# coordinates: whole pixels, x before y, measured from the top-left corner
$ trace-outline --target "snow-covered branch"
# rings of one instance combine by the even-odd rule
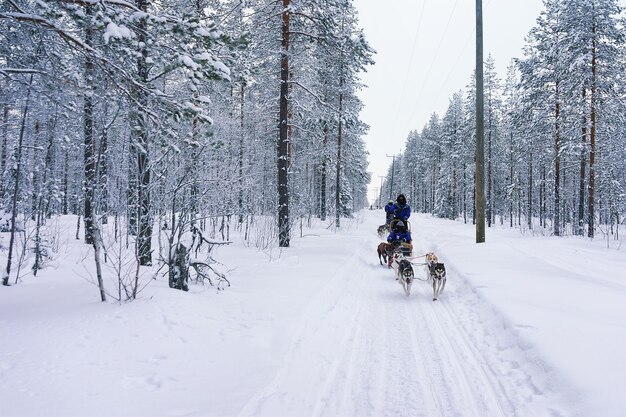
[[[321,105],[330,109],[338,113],[338,109],[337,109],[333,106],[329,104],[308,88],[299,82],[299,81],[292,80],[288,82],[301,88],[316,99]]]

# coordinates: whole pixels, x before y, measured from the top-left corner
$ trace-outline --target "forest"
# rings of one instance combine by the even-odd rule
[[[368,127],[360,118],[360,74],[373,64],[375,54],[359,25],[352,0],[207,0],[183,1],[67,0],[62,1],[4,0],[0,12],[0,227],[6,263],[2,277],[3,285],[18,283],[23,267],[35,276],[57,249],[60,231],[58,218],[75,215],[75,237],[92,246],[98,284],[104,301],[101,263],[125,252],[134,272],[125,278],[118,265],[118,299],[137,297],[140,266],[165,267],[171,288],[186,289],[191,273],[202,280],[228,282],[224,274],[214,268],[213,247],[229,244],[231,228],[240,232],[249,245],[289,247],[292,236],[317,218],[338,229],[343,220],[368,205],[367,190],[371,180],[365,144]],[[626,107],[624,13],[616,0],[547,0],[534,28],[527,35],[523,56],[512,60],[502,79],[491,56],[484,63],[486,225],[498,224],[547,235],[575,235],[619,239],[619,228],[626,216]],[[475,221],[475,84],[473,75],[465,90],[455,92],[444,115],[433,114],[424,128],[410,132],[403,153],[394,157],[380,190],[379,201],[405,192],[414,210],[468,223]]]
[[[368,127],[359,118],[359,73],[372,63],[373,52],[359,27],[351,0],[278,1],[274,0],[135,0],[4,0],[0,7],[0,162],[0,206],[3,232],[11,232],[3,246],[9,255],[2,284],[12,283],[16,264],[31,262],[34,274],[45,262],[58,233],[50,221],[64,215],[78,216],[75,237],[94,247],[101,290],[100,263],[119,242],[134,253],[135,266],[168,265],[171,287],[185,289],[191,251],[203,245],[227,244],[231,227],[241,230],[247,241],[252,224],[262,228],[262,237],[251,243],[260,246],[276,240],[281,248],[289,246],[292,229],[315,218],[334,219],[334,226],[366,205],[369,177],[364,139]],[[166,244],[156,249],[153,239],[164,230]],[[195,265],[196,269],[210,268],[210,258]],[[135,298],[137,283],[126,295]]]
[[[626,403],[618,388],[626,386],[626,259],[620,231],[626,219],[626,0],[585,0],[485,1],[484,15],[503,18],[487,28],[501,28],[506,60],[499,66],[499,48],[476,48],[477,71],[461,70],[463,50],[448,71],[434,62],[459,52],[455,47],[429,48],[459,35],[482,38],[482,12],[467,13],[475,1],[384,0],[0,0],[0,379],[0,417],[157,417],[408,416],[625,417]],[[402,193],[407,198],[402,229],[385,226],[382,206]],[[407,144],[396,148],[393,128],[406,110],[426,125],[397,136]],[[441,88],[433,96],[414,91],[409,79]],[[507,42],[516,30],[528,31],[523,51]],[[378,71],[382,77],[369,92],[363,82]],[[464,77],[448,90],[446,72]],[[455,25],[476,18],[477,32]],[[482,194],[488,230],[478,239],[483,216]],[[484,183],[481,179],[481,137],[484,141]],[[439,93],[450,99],[439,108]]]
[[[503,78],[497,74],[495,61],[489,56],[484,64],[485,209],[487,226],[499,224],[547,235],[575,235],[619,239],[619,227],[626,216],[626,111],[624,99],[626,93],[624,19],[623,10],[615,0],[546,0],[541,14],[527,36],[522,58],[512,59]],[[433,113],[425,127],[409,133],[404,151],[393,159],[381,188],[379,199],[384,205],[388,192],[390,197],[405,191],[416,211],[432,213],[439,217],[474,222],[475,129],[475,82],[473,75],[466,89],[453,93],[444,115]]]

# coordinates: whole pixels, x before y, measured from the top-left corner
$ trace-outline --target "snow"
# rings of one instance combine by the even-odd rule
[[[143,19],[147,19],[151,17],[151,15],[145,12],[140,11],[136,11],[131,14],[131,19],[134,21],[139,21]]]
[[[194,62],[192,58],[186,55],[181,55],[181,57],[179,58],[184,65],[194,70],[198,69],[201,66]]]
[[[204,53],[197,54],[193,57],[197,60],[200,61],[212,61],[213,59],[211,55],[207,52],[202,52]]]
[[[220,73],[227,75],[225,76],[230,76],[230,70],[225,64],[220,61],[212,61],[211,63],[214,68],[215,68],[217,72],[222,72]]]
[[[615,417],[626,415],[621,391],[626,384],[626,362],[620,360],[626,348],[626,255],[618,242],[586,239],[533,236],[506,229],[487,229],[487,243],[476,245],[473,226],[414,213],[410,219],[416,256],[433,250],[446,265],[448,282],[439,300],[433,303],[429,286],[418,280],[407,298],[389,270],[377,263],[375,230],[385,217],[383,211],[365,211],[355,220],[342,220],[342,230],[337,232],[318,222],[300,238],[295,228],[291,248],[259,251],[243,243],[240,236],[231,231],[232,244],[214,249],[213,256],[228,268],[232,286],[221,292],[210,286],[192,285],[189,293],[168,289],[166,276],[150,282],[134,303],[99,303],[89,248],[73,237],[76,217],[64,217],[58,230],[66,230],[56,259],[35,277],[25,276],[20,284],[0,288],[0,413],[3,417],[32,416],[443,416]],[[415,266],[418,279],[425,276],[421,266]],[[9,235],[1,233],[4,248]]]
[[[201,27],[198,27],[194,29],[194,33],[199,36],[205,37],[209,37],[213,39],[217,39],[219,34],[215,31],[210,31],[205,28]]]
[[[213,58],[212,55],[206,52],[202,52],[204,53],[194,55],[194,58],[199,61],[205,61],[209,63],[213,67],[216,72],[221,73],[222,76],[228,79],[230,75],[230,69],[222,62]]]
[[[107,26],[103,35],[104,40],[105,44],[108,44],[111,38],[117,38],[121,39],[126,38],[130,39],[134,37],[132,30],[122,25],[118,25],[113,22],[108,22]]]
[[[187,109],[196,113],[202,113],[202,108],[199,107],[193,104],[192,102],[187,101],[183,103],[183,108]]]
[[[206,104],[211,104],[212,102],[209,96],[204,95],[200,95],[197,97],[195,97],[195,100]]]

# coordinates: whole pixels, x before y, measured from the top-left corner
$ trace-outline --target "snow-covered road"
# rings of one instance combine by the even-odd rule
[[[467,283],[451,272],[448,287],[439,301],[431,302],[430,289],[424,282],[415,281],[412,296],[406,297],[389,269],[378,264],[374,249],[380,240],[374,233],[377,217],[368,216],[356,235],[348,257],[323,288],[312,297],[297,324],[297,333],[285,359],[271,382],[256,393],[238,416],[442,416],[493,417],[522,416],[573,416],[577,414],[564,406],[563,394],[568,387],[553,384],[558,377],[550,373],[532,350],[481,298],[473,289],[465,287]],[[415,253],[426,253],[426,245],[416,230]],[[425,277],[423,267],[415,267],[419,278]]]
[[[120,305],[100,303],[97,288],[88,282],[90,264],[87,246],[68,235],[56,260],[37,276],[0,291],[0,416],[5,417],[118,417],[190,416],[205,417],[401,417],[624,417],[626,409],[621,392],[626,384],[626,281],[626,255],[617,242],[581,239],[534,236],[507,229],[488,229],[486,244],[475,245],[473,226],[414,213],[411,220],[416,255],[433,250],[446,265],[449,283],[436,303],[426,282],[415,281],[410,297],[405,296],[392,271],[379,264],[375,249],[380,240],[375,231],[384,214],[367,210],[354,220],[344,220],[340,232],[318,222],[310,229],[295,229],[290,249],[260,252],[239,242],[219,250],[215,256],[233,270],[228,273],[233,286],[224,291],[193,285],[189,294],[170,290],[163,279],[152,281],[135,302]],[[425,277],[424,270],[417,266],[417,277]],[[76,224],[76,218],[66,218],[68,225]]]

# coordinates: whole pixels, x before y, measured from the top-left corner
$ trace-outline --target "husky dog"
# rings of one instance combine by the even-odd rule
[[[444,290],[446,282],[446,277],[445,264],[437,262],[433,262],[428,264],[428,278],[430,282],[431,280],[433,291],[433,301],[436,301],[441,292]]]
[[[388,230],[388,226],[386,224],[384,225],[380,225],[377,229],[377,233],[381,239],[384,238],[385,234],[387,234]]]
[[[380,264],[383,265],[383,260],[385,264],[388,262],[388,257],[392,256],[393,249],[392,245],[386,242],[382,242],[378,245],[377,250],[377,252],[379,259]]]
[[[396,272],[397,279],[403,287],[406,296],[409,296],[412,284],[414,277],[414,272],[411,264],[409,260],[404,259],[400,259],[397,263],[397,267]]]
[[[425,255],[427,265],[429,265],[432,263],[436,263],[438,262],[438,258],[437,257],[433,252],[430,252]]]
[[[430,252],[425,255],[426,264],[425,265],[426,278],[427,282],[431,282],[431,268],[434,264],[438,263],[438,259],[437,255],[432,252]]]

